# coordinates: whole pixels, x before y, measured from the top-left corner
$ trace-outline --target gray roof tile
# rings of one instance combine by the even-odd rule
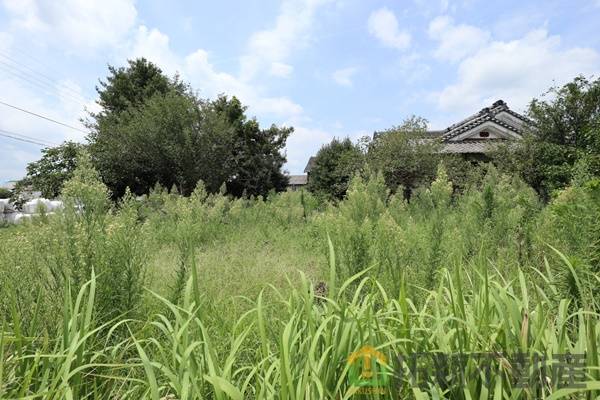
[[[506,112],[526,123],[530,123],[530,120],[522,115],[509,109],[506,103],[502,100],[498,100],[489,107],[484,108],[477,113],[447,128],[441,136],[443,141],[446,141],[480,125],[488,121],[493,122],[503,127],[511,130],[517,133],[521,133],[519,129],[507,123],[496,118],[496,115],[502,112]]]
[[[467,140],[456,142],[444,142],[440,151],[442,153],[464,154],[481,153],[486,153],[492,151],[496,145],[506,142],[505,140],[495,140],[492,139],[488,140]]]
[[[306,185],[307,183],[307,175],[290,175],[289,178],[289,185]]]

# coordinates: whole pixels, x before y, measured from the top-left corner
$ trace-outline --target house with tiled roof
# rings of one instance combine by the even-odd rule
[[[471,155],[484,155],[492,150],[495,144],[522,139],[523,130],[530,122],[526,117],[509,109],[508,105],[502,100],[498,100],[489,107],[484,108],[471,116],[440,131],[428,131],[428,137],[440,140],[442,145],[440,151],[446,153]]]
[[[510,110],[507,104],[502,100],[498,100],[489,107],[484,108],[478,112],[461,121],[451,125],[443,130],[428,131],[423,138],[416,141],[423,141],[436,140],[440,142],[440,152],[450,154],[460,154],[470,158],[485,158],[487,153],[493,150],[495,145],[521,139],[525,128],[531,122],[528,118],[514,111]],[[314,164],[315,158],[314,156],[309,159],[304,171],[310,180],[310,172]],[[374,139],[380,133],[374,132]]]

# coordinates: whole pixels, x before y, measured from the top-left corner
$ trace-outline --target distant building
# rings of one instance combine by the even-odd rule
[[[428,136],[439,139],[442,144],[441,152],[445,153],[482,156],[491,151],[496,144],[521,139],[525,126],[530,123],[529,119],[509,109],[506,103],[502,100],[498,100],[489,107],[484,108],[477,113],[441,131],[429,131]]]
[[[297,190],[302,188],[307,185],[308,180],[308,176],[306,175],[290,175],[289,177],[288,190]]]
[[[310,178],[310,173],[314,165],[316,158],[315,156],[311,156],[308,161],[306,166],[304,170],[305,173],[307,178],[307,183]]]
[[[475,159],[485,158],[487,153],[493,150],[495,145],[521,139],[525,128],[531,121],[522,115],[509,109],[508,105],[502,100],[498,100],[489,107],[484,108],[478,112],[459,122],[454,124],[443,130],[428,131],[425,137],[417,140],[439,140],[442,144],[440,153],[461,154],[468,158]],[[308,180],[316,158],[311,156],[304,170]],[[373,136],[375,138],[381,133],[376,131]]]

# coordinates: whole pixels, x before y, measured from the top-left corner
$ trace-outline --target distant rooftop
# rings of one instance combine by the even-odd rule
[[[497,100],[491,106],[485,107],[476,113],[442,130],[430,130],[418,138],[412,139],[414,143],[421,143],[436,140],[442,144],[441,153],[465,154],[484,154],[490,152],[499,143],[503,143],[508,140],[519,140],[525,128],[533,123],[527,117],[511,110],[503,100]],[[314,156],[309,159],[304,172],[309,173],[314,166],[315,160]],[[387,131],[375,131],[372,138],[375,139]]]
[[[307,183],[307,175],[290,175],[289,178],[289,184],[290,186],[294,185],[298,186],[299,185],[306,185]]]
[[[314,166],[314,165],[316,158],[315,156],[311,156],[308,161],[306,166],[304,170],[305,173],[310,173],[310,172]]]

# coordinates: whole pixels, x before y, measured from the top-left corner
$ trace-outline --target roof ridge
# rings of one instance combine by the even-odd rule
[[[498,100],[490,106],[484,107],[476,113],[456,123],[451,125],[444,130],[446,131],[450,131],[483,115],[493,113],[494,115],[500,112],[508,109],[507,104],[502,100]]]
[[[519,129],[506,122],[495,117],[502,112],[506,112],[522,121],[528,123],[532,122],[528,118],[510,109],[505,101],[501,100],[496,100],[491,106],[482,108],[481,110],[465,119],[446,128],[441,136],[442,140],[447,140],[457,136],[464,132],[469,130],[487,121],[492,121],[497,124],[518,133],[521,133]]]

